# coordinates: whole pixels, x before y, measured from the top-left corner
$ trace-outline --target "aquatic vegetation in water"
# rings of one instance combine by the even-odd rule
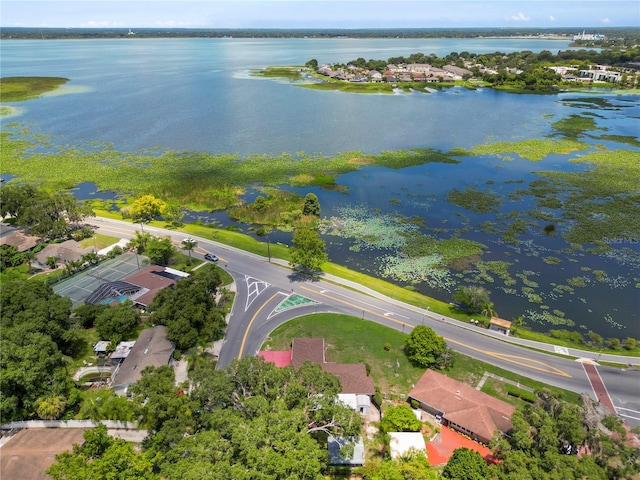
[[[563,261],[562,260],[556,257],[549,256],[547,257],[543,257],[543,261],[547,264],[552,265],[557,265],[561,263]]]
[[[611,100],[603,97],[597,97],[592,97],[564,98],[559,101],[566,105],[582,109],[607,110],[619,110],[620,108],[619,104],[615,105]]]
[[[595,277],[598,282],[605,283],[607,280],[608,276],[606,272],[602,270],[594,270],[593,273]]]
[[[552,123],[552,128],[556,134],[572,138],[576,138],[582,135],[587,131],[602,130],[605,129],[597,127],[597,126],[594,118],[574,114]]]
[[[497,275],[503,281],[506,286],[510,286],[514,285],[518,282],[509,274],[508,269],[513,264],[505,261],[478,261],[475,265],[478,272],[477,278],[492,282],[495,280],[489,274],[491,273]]]
[[[562,316],[558,316],[553,314],[546,310],[544,310],[541,312],[533,310],[527,310],[525,313],[524,319],[527,324],[536,323],[546,325],[563,325],[571,327],[575,326],[575,322]]]
[[[451,190],[447,196],[447,200],[453,204],[467,209],[475,213],[484,213],[497,212],[497,208],[502,204],[502,196],[491,191],[482,191],[475,188],[470,188],[463,190],[455,189]]]
[[[589,280],[587,277],[577,276],[579,277],[572,277],[567,279],[567,283],[573,287],[578,288],[582,288],[586,287]]]
[[[326,234],[355,239],[357,248],[366,249],[393,249],[398,250],[405,247],[407,240],[407,233],[419,231],[416,224],[404,221],[404,217],[381,214],[374,211],[364,204],[352,204],[340,207],[336,209],[338,216],[329,218],[329,225],[321,226],[321,231]]]
[[[439,239],[426,235],[418,235],[411,233],[406,235],[406,244],[402,251],[411,258],[426,256],[436,254],[440,256],[444,264],[448,265],[457,260],[472,257],[479,257],[487,247],[483,244],[473,241],[459,238]]]
[[[20,177],[23,182],[34,183],[53,189],[67,189],[84,182],[95,182],[99,189],[135,196],[146,194],[151,191],[171,204],[198,206],[202,209],[224,209],[239,202],[232,193],[253,185],[283,185],[292,184],[299,187],[312,186],[336,189],[335,178],[363,167],[359,162],[351,162],[355,158],[364,158],[363,152],[348,152],[329,157],[318,154],[310,155],[300,152],[295,155],[284,153],[276,157],[256,154],[243,157],[232,154],[216,154],[165,150],[157,148],[131,152],[117,151],[109,144],[87,144],[75,146],[53,146],[44,136],[33,134],[18,124],[12,123],[4,126],[0,139],[3,147],[2,156],[3,171]],[[456,158],[434,149],[412,149],[368,155],[369,164],[397,169],[431,162],[460,163]]]
[[[560,232],[563,238],[575,248],[591,244],[590,252],[601,255],[624,245],[637,244],[640,237],[640,185],[637,181],[640,176],[640,152],[630,150],[594,151],[575,157],[570,161],[586,163],[584,171],[569,171],[547,170],[534,172],[538,179],[530,182],[527,189],[520,188],[508,194],[514,202],[528,195],[538,204],[533,211],[512,211],[511,217],[523,219],[528,222],[530,217],[553,222],[554,230]],[[503,238],[512,242],[516,240],[515,235],[533,224],[513,223],[504,231]]]
[[[524,285],[531,288],[538,288],[539,284],[528,277],[533,276],[538,276],[541,274],[538,272],[534,272],[526,270],[524,271],[515,275],[520,278]]]
[[[442,257],[436,253],[432,255],[407,258],[395,256],[386,256],[382,258],[381,274],[385,277],[398,281],[414,284],[419,283],[423,283],[433,288],[440,288],[448,291],[453,287],[454,282],[449,271],[447,270]]]
[[[621,329],[626,327],[618,322],[614,321],[610,314],[606,314],[604,318],[605,322],[607,323],[614,328]]]
[[[590,144],[570,139],[529,139],[525,140],[510,142],[494,142],[475,146],[470,149],[470,153],[477,156],[482,155],[492,155],[504,158],[507,153],[514,153],[524,159],[532,161],[539,161],[551,154],[568,154],[573,152],[586,150],[590,148]]]
[[[614,142],[627,144],[631,146],[640,147],[640,140],[636,137],[631,136],[613,135],[600,135],[592,138],[601,140],[610,141]]]
[[[611,250],[603,254],[603,256],[614,261],[619,265],[627,267],[631,270],[640,271],[640,252],[637,252],[627,247],[623,247],[625,248],[620,248]]]
[[[566,293],[574,294],[574,288],[568,285],[557,285],[553,287],[553,292],[555,292],[561,296]]]
[[[542,297],[538,294],[531,292],[529,292],[525,295],[529,302],[541,304],[542,302]]]

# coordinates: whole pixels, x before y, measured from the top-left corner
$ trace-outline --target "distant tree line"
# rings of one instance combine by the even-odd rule
[[[640,33],[638,29],[622,27],[608,27],[595,29],[565,28],[546,29],[526,28],[388,28],[375,29],[371,28],[351,29],[285,29],[237,28],[233,29],[215,28],[136,28],[132,25],[130,34],[130,28],[59,28],[3,27],[0,36],[4,39],[59,39],[124,38],[128,37],[139,38],[222,38],[226,37],[243,38],[336,38],[344,37],[355,38],[463,38],[541,36],[563,35],[571,38],[582,30],[595,31],[611,39],[636,40],[640,39]]]

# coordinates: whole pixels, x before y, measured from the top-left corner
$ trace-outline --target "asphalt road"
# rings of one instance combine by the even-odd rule
[[[296,317],[315,312],[330,312],[350,315],[370,320],[409,333],[413,326],[424,324],[432,328],[446,339],[449,346],[459,352],[538,381],[579,393],[585,392],[595,399],[593,388],[580,361],[543,352],[562,354],[592,362],[596,360],[638,365],[640,361],[638,357],[622,357],[583,351],[506,337],[502,334],[447,318],[397,301],[353,283],[327,275],[319,281],[294,273],[281,261],[268,262],[265,258],[208,240],[191,236],[199,243],[193,254],[200,257],[208,252],[219,256],[219,264],[233,276],[237,293],[218,364],[222,368],[235,359],[256,354],[272,329]],[[631,426],[640,425],[640,367],[623,369],[599,366],[597,370],[616,410]],[[92,223],[97,226],[100,233],[129,239],[139,226],[116,220],[97,218]],[[170,235],[177,246],[187,235],[147,226],[144,230],[154,235]],[[281,303],[292,296],[305,302],[288,309],[277,308]],[[536,349],[523,348],[523,344]]]

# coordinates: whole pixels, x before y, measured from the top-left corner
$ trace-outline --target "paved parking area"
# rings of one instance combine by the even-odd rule
[[[433,441],[426,443],[426,447],[429,461],[432,466],[436,466],[446,464],[456,448],[460,448],[465,447],[478,452],[489,464],[495,460],[491,453],[490,449],[447,427],[442,426],[439,434],[435,437]]]

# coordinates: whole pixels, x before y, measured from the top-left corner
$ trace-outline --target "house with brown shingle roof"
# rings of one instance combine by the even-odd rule
[[[373,380],[366,372],[366,368],[364,364],[342,364],[327,362],[325,356],[325,346],[323,338],[294,338],[292,344],[291,359],[294,366],[299,367],[306,361],[320,364],[323,369],[339,378],[342,387],[341,394],[352,394],[359,397],[364,395],[370,398],[375,394],[375,386]],[[367,407],[362,405],[359,401],[359,410],[364,413]]]
[[[432,370],[427,370],[409,394],[409,400],[416,400],[422,409],[436,416],[441,416],[444,424],[483,443],[489,443],[496,430],[506,435],[512,427],[511,417],[515,410],[514,406],[490,396],[467,385]]]
[[[167,272],[167,268],[155,265],[151,265],[125,278],[125,281],[143,287],[138,293],[131,298],[135,305],[143,307],[147,307],[159,291],[169,287],[173,287],[178,277]]]
[[[292,357],[292,364],[297,367],[301,366],[306,361],[323,365],[325,362],[325,355],[324,338],[294,338],[292,344],[291,359]]]

